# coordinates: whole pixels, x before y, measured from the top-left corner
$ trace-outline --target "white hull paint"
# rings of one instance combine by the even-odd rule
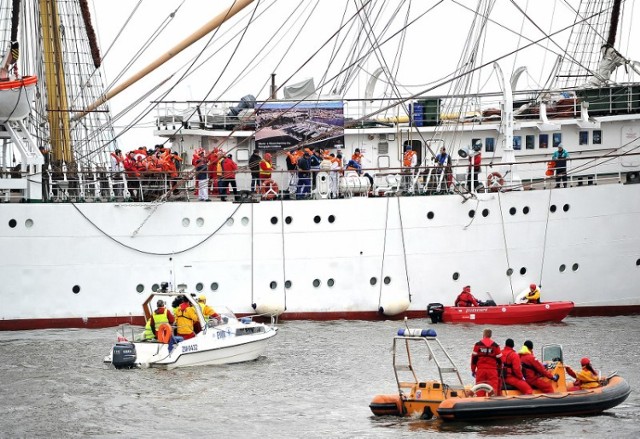
[[[528,283],[541,283],[544,301],[575,301],[576,308],[639,307],[640,250],[640,185],[609,184],[550,190],[538,190],[480,194],[465,203],[460,195],[365,198],[300,201],[272,201],[248,204],[176,202],[157,205],[128,203],[46,204],[8,204],[0,208],[0,257],[1,295],[3,303],[0,318],[4,329],[43,326],[28,320],[119,318],[139,316],[139,303],[159,281],[178,282],[197,294],[199,285],[212,301],[226,304],[238,314],[252,314],[262,306],[285,308],[285,315],[322,319],[324,314],[339,313],[354,317],[410,300],[408,312],[425,312],[429,302],[451,304],[463,285],[471,285],[476,296],[483,299],[490,297],[498,303],[512,302]]]

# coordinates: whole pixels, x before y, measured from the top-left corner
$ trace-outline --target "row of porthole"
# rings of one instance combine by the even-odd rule
[[[490,213],[489,209],[482,209],[481,213],[483,217],[487,217]],[[511,207],[509,210],[510,215],[514,216],[517,212],[517,209],[515,207]],[[471,218],[474,218],[477,212],[473,209],[468,212],[468,216]],[[436,216],[432,210],[427,213],[427,218],[430,220]],[[551,205],[549,209],[551,213],[555,213],[557,210],[557,205]],[[530,207],[526,206],[522,210],[523,214],[527,215],[530,211]],[[563,212],[567,212],[570,208],[569,204],[565,204],[562,208]]]
[[[571,266],[571,270],[575,272],[579,269],[579,263],[575,263]],[[564,264],[559,265],[559,272],[565,272],[568,267]],[[514,272],[513,268],[509,268],[505,271],[507,276],[512,276]],[[458,280],[460,277],[460,273],[454,272],[452,276],[453,280]],[[526,267],[521,267],[519,271],[521,275],[525,275],[527,271]],[[640,258],[636,262],[636,266],[640,266]]]

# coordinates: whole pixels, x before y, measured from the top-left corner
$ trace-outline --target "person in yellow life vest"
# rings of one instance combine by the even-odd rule
[[[174,315],[166,308],[163,300],[157,300],[157,308],[151,316],[148,323],[150,329],[152,333],[152,338],[156,338],[157,331],[162,323],[167,323],[171,325],[175,322]],[[146,327],[145,329],[145,337],[146,335]]]
[[[537,304],[541,303],[540,296],[540,291],[536,284],[531,283],[533,284],[530,284],[530,289],[525,298],[528,301],[525,303],[533,304]]]
[[[585,357],[581,359],[581,370],[576,373],[569,367],[565,366],[567,373],[571,376],[577,380],[574,383],[575,388],[585,389],[596,388],[601,386],[601,381],[598,375],[592,366],[589,358]]]
[[[178,336],[182,336],[186,340],[195,337],[196,332],[200,330],[199,326],[200,326],[198,315],[187,299],[183,298],[182,302],[179,306],[176,312],[176,332]]]
[[[203,294],[198,297],[198,303],[201,309],[203,316],[207,319],[212,317],[216,318],[220,315],[211,307],[207,305],[206,304],[206,298]]]
[[[265,181],[271,179],[272,170],[273,168],[271,160],[273,159],[270,153],[265,153],[264,158],[260,161],[259,166],[260,171],[259,172],[261,184],[264,184]]]

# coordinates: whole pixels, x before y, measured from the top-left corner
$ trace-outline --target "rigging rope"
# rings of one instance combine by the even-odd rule
[[[411,304],[412,298],[411,287],[408,268],[408,263],[407,256],[405,239],[403,222],[402,217],[402,212],[400,204],[401,197],[397,197],[398,214],[400,223],[401,240],[402,244],[404,264],[406,281],[408,290],[408,299]]]
[[[510,270],[513,275],[513,273],[510,262],[506,232],[504,216],[504,213],[501,201],[501,193],[498,191],[497,196],[499,206],[503,239],[503,242],[505,251],[505,255],[507,266],[507,270]],[[513,302],[515,303],[515,297],[513,289],[512,275],[509,275],[508,277],[509,285]]]
[[[285,249],[284,214],[284,202],[282,198],[279,200],[280,204],[280,211],[281,215],[280,219],[281,227],[282,259],[282,287],[284,303],[284,309],[287,310],[287,302],[286,279],[286,258]]]
[[[543,244],[543,248],[541,264],[539,276],[539,280],[538,285],[542,288],[542,283],[544,271],[544,266],[546,253],[547,241],[548,231],[550,216],[550,210],[552,191],[549,189],[549,193],[547,209],[547,214],[545,224]]]
[[[384,273],[384,266],[386,251],[387,234],[388,230],[389,213],[389,209],[390,197],[386,197],[386,201],[385,224],[383,238],[383,245],[382,252],[380,273],[379,284],[380,284],[379,291],[378,310],[382,305],[382,289],[384,282],[383,283]]]

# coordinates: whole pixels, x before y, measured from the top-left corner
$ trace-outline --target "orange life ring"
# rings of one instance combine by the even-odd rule
[[[164,343],[168,343],[173,333],[171,325],[167,323],[162,323],[158,328],[156,331],[156,337],[159,342]]]
[[[278,194],[279,189],[277,184],[273,179],[268,179],[263,182],[261,189],[262,198],[266,200],[272,200],[276,198]]]
[[[494,173],[489,174],[487,178],[487,187],[488,187],[490,191],[496,191],[500,189],[500,188],[504,186],[504,180],[502,176],[499,172],[492,172]]]
[[[550,176],[554,175],[554,171],[556,166],[556,162],[555,161],[551,161],[547,163],[547,169],[545,173],[546,176]]]

